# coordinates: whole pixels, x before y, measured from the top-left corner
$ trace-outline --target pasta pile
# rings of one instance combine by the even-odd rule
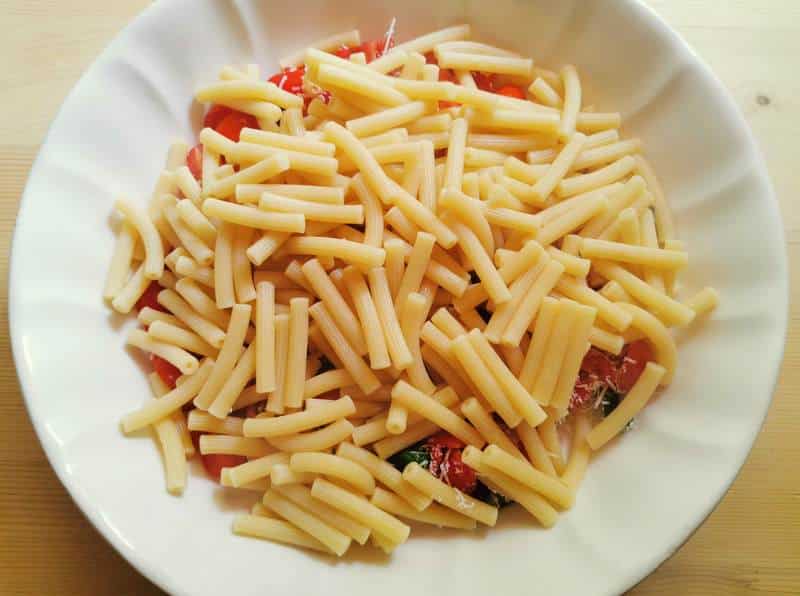
[[[677,296],[676,274],[688,264],[662,190],[636,139],[620,140],[620,116],[584,105],[577,69],[567,64],[557,75],[512,52],[469,40],[470,26],[454,26],[395,46],[370,62],[362,51],[337,56],[336,49],[361,44],[358,31],[332,37],[283,62],[280,84],[261,81],[258,66],[223,68],[219,81],[197,91],[196,101],[223,107],[249,122],[231,137],[210,126],[201,130],[198,150],[174,143],[147,208],[123,197],[115,203],[122,220],[104,294],[116,311],[127,314],[139,302],[138,322],[126,341],[180,372],[173,385],[155,371],[150,377],[154,397],[121,420],[125,434],[153,426],[164,455],[168,491],[179,495],[185,488],[188,458],[195,450],[189,432],[198,433],[201,455],[239,456],[239,464],[221,468],[220,481],[226,486],[256,491],[260,498],[250,514],[235,518],[233,532],[341,555],[355,542],[391,551],[409,538],[409,521],[466,530],[496,523],[499,508],[466,492],[415,460],[399,469],[388,459],[442,431],[460,448],[460,461],[490,490],[518,503],[546,528],[571,506],[592,453],[612,440],[674,375],[678,354],[671,328],[684,327],[717,305],[717,293],[709,287],[683,302]],[[592,408],[576,408],[573,397],[589,352],[614,358],[642,339],[650,354],[617,407],[600,420]],[[482,76],[513,89],[494,93],[475,84]],[[300,72],[302,89],[288,92],[286,81]],[[140,307],[150,291],[155,303]]]

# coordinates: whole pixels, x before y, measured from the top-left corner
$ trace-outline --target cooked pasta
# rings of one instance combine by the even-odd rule
[[[181,495],[187,482],[187,459],[195,453],[189,432],[199,433],[199,454],[209,473],[225,486],[245,490],[261,499],[234,520],[233,533],[343,556],[353,541],[392,553],[412,532],[401,519],[467,531],[497,522],[500,502],[515,501],[545,528],[558,523],[560,512],[580,503],[577,491],[595,452],[623,433],[656,393],[679,375],[677,329],[694,324],[716,308],[721,298],[711,286],[684,295],[677,278],[690,264],[689,252],[679,239],[665,192],[644,152],[644,139],[621,137],[619,113],[598,113],[586,105],[586,90],[575,64],[551,72],[515,52],[470,40],[470,26],[461,24],[394,45],[394,25],[382,42],[362,42],[357,30],[317,41],[281,62],[281,72],[261,82],[258,66],[226,67],[193,97],[209,106],[196,147],[174,142],[147,208],[128,198],[117,200],[118,233],[102,295],[121,314],[136,308],[142,328],[129,331],[126,343],[149,354],[154,370],[149,379],[155,395],[121,420],[125,434],[152,427],[163,455],[167,491]]]

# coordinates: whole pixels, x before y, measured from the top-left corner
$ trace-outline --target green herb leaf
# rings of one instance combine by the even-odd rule
[[[388,461],[398,469],[402,471],[409,463],[416,462],[423,468],[428,469],[431,461],[430,454],[427,448],[424,444],[418,444],[392,456]]]

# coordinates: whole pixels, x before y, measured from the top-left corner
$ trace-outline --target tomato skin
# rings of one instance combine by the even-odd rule
[[[151,353],[149,357],[153,366],[154,371],[158,374],[162,381],[171,389],[175,389],[177,380],[181,375],[180,370],[167,361]]]
[[[587,353],[584,358],[581,365],[581,371],[586,373],[607,385],[612,386],[616,386],[617,367],[610,357],[604,352],[593,347]]]
[[[186,164],[195,179],[199,181],[202,177],[203,148],[200,143],[189,150],[186,157]]]
[[[216,129],[217,125],[230,113],[234,111],[227,107],[213,103],[204,117],[203,124],[204,127],[209,128]]]
[[[438,64],[438,61],[434,52],[430,51],[425,54],[426,64]]]
[[[621,364],[617,376],[616,385],[619,392],[626,393],[633,387],[644,369],[647,363],[653,359],[653,353],[651,348],[647,341],[640,340],[627,345],[623,351]]]
[[[495,77],[492,73],[473,72],[472,75],[475,82],[477,86],[480,90],[491,92],[495,92]]]
[[[164,289],[159,285],[157,281],[152,281],[143,294],[135,304],[135,308],[139,311],[146,307],[163,312],[169,312],[162,305],[158,303],[157,298],[158,294]]]
[[[447,449],[463,449],[466,445],[465,443],[456,437],[445,431],[441,431],[428,438],[426,442],[429,446],[438,446]]]
[[[215,128],[217,132],[236,142],[240,140],[241,131],[244,127],[259,129],[258,120],[252,115],[236,111],[232,111],[222,119]]]
[[[211,478],[220,483],[220,477],[222,469],[228,467],[233,467],[247,462],[247,458],[243,456],[226,454],[202,454],[201,458],[206,471]]]
[[[497,90],[497,94],[519,99],[524,99],[526,98],[525,94],[522,89],[516,86],[512,85],[506,85]]]
[[[305,65],[301,65],[297,67],[288,68],[274,75],[267,80],[285,91],[298,95],[303,95],[303,83],[305,72]]]

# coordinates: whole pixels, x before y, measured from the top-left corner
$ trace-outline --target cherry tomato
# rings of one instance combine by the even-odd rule
[[[198,144],[190,149],[187,154],[186,159],[187,166],[195,179],[200,180],[202,177],[202,167],[203,149],[201,144]]]
[[[619,392],[626,393],[633,387],[644,369],[647,363],[653,359],[653,354],[650,345],[644,340],[640,340],[627,345],[622,355],[621,362],[618,372],[616,382],[616,386]]]
[[[490,73],[489,74],[480,72],[473,72],[472,75],[475,82],[477,86],[480,90],[491,92],[495,91],[494,84],[495,86],[495,75]]]
[[[305,72],[305,65],[301,65],[297,67],[288,68],[272,76],[268,80],[284,90],[297,95],[303,95],[303,83]]]
[[[438,64],[438,61],[434,52],[430,51],[425,54],[426,64]]]
[[[203,464],[208,474],[219,483],[222,468],[233,467],[247,462],[247,458],[243,456],[224,454],[205,454],[201,456]]]
[[[497,90],[497,94],[519,99],[526,99],[525,94],[522,89],[516,86],[512,85],[506,85]]]
[[[426,442],[429,446],[438,446],[447,449],[462,449],[466,446],[464,442],[447,432],[442,431],[428,438]]]
[[[153,354],[150,354],[150,359],[154,369],[164,383],[171,389],[175,389],[177,380],[181,375],[180,370],[167,361]]]
[[[143,308],[147,307],[164,312],[169,312],[162,305],[158,303],[157,298],[158,294],[164,289],[156,281],[152,281],[147,288],[144,293],[135,304],[135,308],[138,310],[142,310]]]
[[[240,134],[243,127],[259,129],[258,121],[254,116],[236,111],[233,111],[222,119],[222,120],[215,128],[216,131],[230,139],[237,142],[240,140]]]
[[[367,63],[374,61],[380,55],[379,53],[382,48],[382,44],[379,49],[379,43],[376,39],[362,43],[358,51],[365,53]]]
[[[216,129],[217,125],[230,113],[234,111],[233,110],[224,106],[216,104],[213,104],[205,115],[203,123],[204,127],[209,128]]]
[[[596,348],[592,347],[584,357],[581,366],[581,371],[601,382],[612,387],[616,386],[617,367],[613,360],[604,352]]]
[[[341,46],[333,52],[336,56],[346,60],[354,53],[361,51],[360,48],[362,46]]]
[[[471,494],[475,490],[477,483],[476,472],[462,461],[461,450],[451,450],[448,455],[445,482],[457,489],[467,494]]]

